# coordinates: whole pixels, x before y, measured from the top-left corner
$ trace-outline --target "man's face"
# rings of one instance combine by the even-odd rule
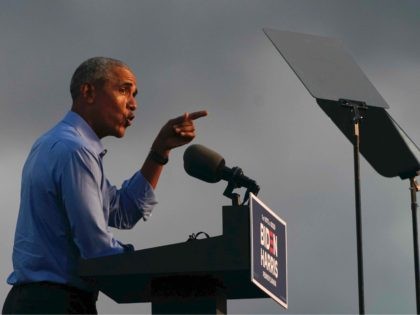
[[[124,136],[126,128],[130,126],[135,116],[133,113],[137,107],[135,97],[137,93],[136,78],[134,74],[128,69],[121,67],[116,67],[111,69],[109,78],[100,86],[96,86],[95,91],[95,114],[93,120],[93,127],[99,138],[111,135],[120,138]]]

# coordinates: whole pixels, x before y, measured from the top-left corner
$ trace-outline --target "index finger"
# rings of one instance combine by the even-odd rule
[[[189,112],[188,119],[191,120],[195,120],[199,118],[204,117],[208,115],[208,112],[205,110],[201,110],[203,111],[198,111],[190,113]]]

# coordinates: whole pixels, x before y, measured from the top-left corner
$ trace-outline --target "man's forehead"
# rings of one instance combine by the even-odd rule
[[[110,70],[111,75],[110,79],[113,79],[123,84],[125,83],[129,84],[136,85],[136,77],[133,72],[129,69],[124,67],[115,67]]]

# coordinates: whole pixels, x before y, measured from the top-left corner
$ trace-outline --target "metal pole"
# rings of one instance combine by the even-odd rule
[[[363,260],[362,231],[361,199],[360,178],[360,159],[359,155],[360,149],[360,136],[359,124],[361,117],[358,110],[356,106],[354,108],[355,115],[354,122],[354,165],[355,187],[356,220],[357,248],[358,274],[358,283],[359,305],[359,314],[365,314],[364,295],[364,283]]]
[[[414,257],[415,275],[416,301],[417,314],[420,314],[420,278],[419,253],[418,236],[417,213],[417,207],[418,207],[416,198],[416,194],[420,187],[415,180],[415,177],[410,179],[411,203],[412,216],[413,234]]]

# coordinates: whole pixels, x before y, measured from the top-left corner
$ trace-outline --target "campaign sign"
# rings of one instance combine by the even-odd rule
[[[287,269],[286,222],[284,221],[255,196],[251,193],[250,204],[251,252],[251,281],[255,284],[283,307],[287,308]]]

